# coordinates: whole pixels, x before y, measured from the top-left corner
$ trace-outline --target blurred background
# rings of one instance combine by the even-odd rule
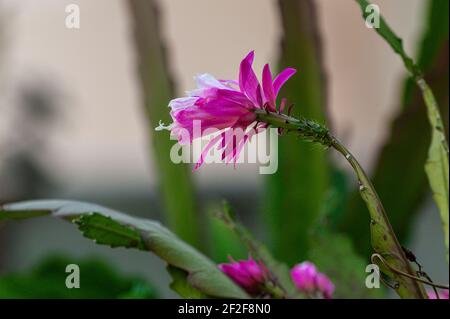
[[[236,258],[247,256],[241,247],[211,215],[226,198],[243,221],[273,252],[275,256],[291,265],[306,259],[312,259],[344,288],[338,288],[338,297],[382,297],[384,292],[369,292],[364,287],[365,266],[369,259],[368,215],[356,192],[356,183],[344,162],[317,146],[299,142],[293,137],[280,138],[279,171],[273,176],[259,175],[256,164],[239,164],[237,168],[220,164],[205,165],[193,174],[189,166],[169,164],[169,149],[173,143],[165,133],[153,134],[159,119],[168,124],[168,100],[194,87],[193,74],[208,72],[220,78],[236,78],[240,60],[252,49],[256,50],[255,70],[258,74],[267,61],[275,67],[294,66],[299,72],[281,93],[295,103],[294,113],[327,123],[369,171],[402,242],[413,251],[434,281],[448,283],[448,270],[439,215],[430,195],[423,168],[430,135],[421,98],[408,80],[401,61],[375,32],[365,27],[358,7],[354,1],[311,0],[237,0],[219,1],[197,0],[70,0],[12,1],[0,0],[0,203],[35,198],[63,198],[94,202],[135,215],[161,220],[183,238],[220,262],[230,253]],[[173,297],[164,263],[149,253],[96,246],[70,225],[50,218],[0,225],[0,279],[0,297],[21,296],[21,291],[8,278],[28,273],[50,255],[62,256],[73,263],[88,257],[99,259],[124,277],[141,277],[158,297]],[[407,52],[416,58],[437,96],[446,119],[448,114],[448,0],[377,0],[382,14],[402,38]],[[66,7],[71,3],[80,7],[80,29],[66,28]]]

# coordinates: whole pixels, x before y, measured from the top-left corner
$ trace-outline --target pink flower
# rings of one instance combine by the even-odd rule
[[[331,299],[335,288],[333,284],[329,278],[324,274],[319,272],[314,264],[308,261],[302,263],[295,266],[291,269],[291,277],[298,290],[305,293],[310,294],[320,293],[325,299]]]
[[[325,274],[321,273],[319,273],[316,278],[316,284],[318,291],[322,293],[325,299],[332,299],[332,296],[335,289],[334,285],[331,281]]]
[[[449,299],[449,290],[442,290],[438,292],[439,299]],[[428,291],[427,289],[427,294],[430,300],[431,299],[438,299],[434,290],[433,289],[429,289]]]
[[[218,265],[219,269],[223,272],[237,284],[245,290],[252,295],[256,295],[259,293],[267,278],[267,270],[263,264],[257,262],[251,258],[249,260],[245,260],[235,261],[230,258],[231,263],[224,263]]]
[[[298,290],[306,292],[313,292],[316,288],[316,278],[318,273],[316,268],[314,264],[310,262],[304,262],[293,267],[291,271],[291,275],[292,279],[296,286]]]
[[[276,101],[279,90],[283,85],[297,70],[288,68],[283,71],[273,80],[268,63],[265,65],[262,74],[262,86],[258,80],[253,70],[254,51],[252,51],[240,62],[240,67],[238,81],[232,80],[218,80],[208,73],[196,76],[197,89],[187,92],[188,96],[174,99],[169,104],[173,123],[167,127],[162,124],[156,129],[171,129],[171,135],[176,136],[180,144],[191,143],[193,139],[200,137],[208,130],[214,129],[223,131],[219,135],[215,136],[202,151],[200,158],[194,169],[200,167],[209,151],[214,145],[218,145],[217,150],[222,151],[222,158],[228,163],[234,160],[235,164],[241,150],[250,137],[267,128],[267,123],[255,123],[256,117],[253,111],[257,109],[266,109],[270,111],[276,111]],[[236,135],[232,132],[236,129],[240,129],[243,134]],[[195,128],[199,123],[201,126],[196,135]],[[280,109],[284,108],[284,102],[281,102]],[[246,131],[251,128],[250,132]]]

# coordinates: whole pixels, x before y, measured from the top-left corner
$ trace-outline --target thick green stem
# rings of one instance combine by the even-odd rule
[[[328,147],[332,147],[344,156],[352,167],[359,181],[361,196],[365,202],[369,211],[371,219],[370,227],[372,246],[375,252],[379,254],[393,267],[405,273],[414,275],[413,271],[409,263],[389,221],[383,206],[372,184],[360,164],[348,150],[334,137],[329,133],[328,129],[313,121],[305,119],[298,119],[282,114],[274,113],[261,110],[256,110],[256,114],[259,121],[268,123],[272,126],[284,129],[290,132],[295,132],[300,138],[315,142]],[[411,279],[392,272],[387,268],[380,264],[381,270],[395,282],[394,288],[401,298],[426,298],[426,294],[421,284]]]
[[[129,0],[127,4],[130,15],[136,53],[137,70],[140,76],[144,110],[147,118],[151,133],[157,127],[160,120],[168,121],[170,117],[167,108],[167,104],[174,94],[173,84],[166,58],[165,49],[161,39],[158,10],[156,6],[156,1],[148,0]],[[169,160],[168,155],[174,143],[170,140],[168,134],[158,134],[151,137],[152,145],[152,154],[155,159],[156,171],[164,209],[168,223],[177,235],[195,247],[202,247],[198,209],[196,201],[195,190],[190,174],[190,168],[184,165],[178,165]]]
[[[406,274],[415,275],[397,238],[388,218],[380,199],[367,175],[359,163],[349,151],[335,138],[332,137],[331,146],[344,156],[353,169],[359,181],[359,188],[361,196],[365,202],[369,211],[371,219],[370,226],[372,246],[375,252],[381,254],[388,262],[393,267],[402,271]],[[411,279],[392,272],[388,269],[384,267],[383,271],[398,283],[394,287],[401,298],[426,298],[425,291],[419,283]]]

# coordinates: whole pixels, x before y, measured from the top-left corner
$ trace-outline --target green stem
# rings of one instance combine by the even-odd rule
[[[448,194],[449,182],[449,176],[448,143],[445,134],[442,118],[436,100],[432,91],[426,82],[421,71],[404,49],[402,41],[389,26],[382,16],[379,18],[380,25],[374,29],[391,47],[402,59],[405,67],[411,75],[421,91],[427,109],[429,122],[431,127],[432,136],[425,168],[435,201],[439,209],[444,229],[447,252],[447,262],[448,260],[449,238],[449,198]],[[366,0],[356,0],[360,6],[363,17],[367,20],[371,10],[366,10],[371,3]]]
[[[269,294],[273,299],[286,299],[286,296],[283,290],[279,287],[276,285],[270,284],[266,284],[263,288],[263,290]]]
[[[361,196],[365,202],[369,211],[371,219],[370,228],[372,246],[375,252],[383,256],[390,265],[410,275],[414,275],[413,271],[393,230],[383,206],[373,186],[362,167],[352,154],[333,136],[329,133],[328,129],[313,121],[306,119],[298,119],[282,114],[274,113],[261,110],[255,111],[258,121],[264,122],[278,128],[282,128],[290,132],[295,132],[300,138],[315,142],[328,147],[332,147],[344,156],[353,169],[359,181]],[[418,283],[410,278],[405,277],[391,271],[386,267],[380,264],[380,267],[383,272],[396,282],[396,292],[403,298],[426,298],[426,294],[421,284]]]
[[[170,117],[167,111],[167,103],[174,95],[175,91],[166,58],[166,54],[163,42],[161,38],[158,11],[156,1],[150,0],[127,0],[130,17],[130,22],[133,29],[137,68],[140,80],[145,114],[148,120],[149,132],[153,132],[158,125],[159,120],[168,121]],[[151,152],[154,157],[159,188],[166,218],[170,227],[181,239],[198,248],[204,248],[201,238],[201,231],[195,189],[191,177],[190,168],[184,165],[175,164],[168,158],[174,142],[170,140],[168,134],[157,134],[151,136],[152,146]]]
[[[401,270],[406,273],[412,275],[414,274],[401,246],[390,223],[381,201],[369,178],[359,163],[343,144],[342,145],[336,138],[332,137],[331,146],[345,157],[348,162],[352,167],[359,181],[361,197],[365,202],[369,211],[371,219],[370,225],[372,246],[375,252],[383,255],[390,265]],[[396,287],[397,293],[403,298],[426,298],[425,292],[419,283],[411,279],[395,273],[384,267],[384,271],[399,284]]]

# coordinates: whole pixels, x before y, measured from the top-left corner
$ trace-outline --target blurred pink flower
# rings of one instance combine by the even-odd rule
[[[297,70],[288,67],[273,79],[268,63],[264,66],[262,74],[262,87],[252,67],[255,51],[251,51],[240,63],[240,67],[238,81],[232,80],[219,80],[208,74],[202,74],[195,77],[197,84],[197,89],[187,92],[188,96],[174,99],[169,102],[173,123],[167,127],[162,124],[156,130],[169,129],[172,135],[177,137],[180,144],[191,143],[193,139],[200,137],[209,129],[223,130],[221,134],[214,137],[203,150],[195,168],[200,167],[209,151],[214,145],[218,145],[217,149],[222,152],[222,159],[228,163],[234,160],[235,163],[243,147],[250,137],[267,128],[267,123],[256,123],[252,126],[256,119],[254,109],[266,109],[270,111],[276,111],[276,101],[279,90],[283,85]],[[234,129],[240,129],[243,134],[236,135],[232,133]],[[196,134],[195,125],[202,125]],[[280,109],[284,107],[285,102],[281,102]],[[251,128],[250,132],[246,132],[247,128]]]
[[[291,270],[291,277],[298,290],[305,293],[310,294],[320,293],[325,299],[331,299],[335,288],[333,284],[329,278],[324,274],[319,272],[314,264],[308,261],[306,261],[295,266]]]
[[[235,261],[230,258],[230,263],[224,263],[218,265],[219,269],[223,272],[237,284],[250,294],[252,295],[256,295],[260,292],[262,287],[267,279],[267,270],[265,266],[261,263],[257,262],[250,257],[249,260],[245,260]]]
[[[291,275],[292,279],[296,286],[298,290],[306,292],[313,292],[316,288],[316,278],[318,273],[316,268],[314,264],[310,262],[306,261],[293,267],[291,271]]]
[[[439,299],[449,299],[449,290],[440,290],[442,291],[438,291]],[[438,299],[436,295],[436,294],[433,289],[428,289],[427,292],[429,299]]]
[[[316,278],[316,283],[318,291],[321,292],[326,299],[332,299],[332,296],[335,289],[334,285],[331,281],[326,275],[322,273],[318,273],[317,277]]]

